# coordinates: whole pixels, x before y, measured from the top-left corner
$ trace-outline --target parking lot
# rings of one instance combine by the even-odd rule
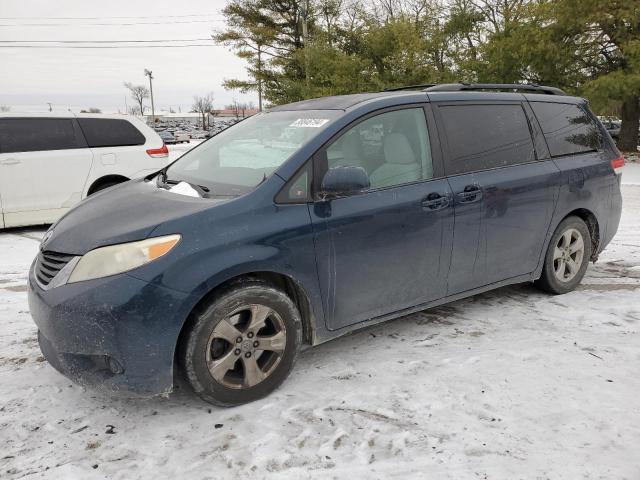
[[[618,234],[575,292],[553,298],[526,284],[504,288],[370,328],[302,353],[291,377],[273,394],[263,400],[232,409],[214,408],[180,389],[169,397],[138,400],[107,396],[75,385],[52,369],[41,356],[26,299],[26,276],[44,229],[14,229],[0,233],[0,463],[0,477],[5,478],[169,478],[362,478],[417,477],[461,479],[501,478],[640,479],[637,446],[640,442],[640,376],[640,164],[629,164],[623,175],[624,210]]]

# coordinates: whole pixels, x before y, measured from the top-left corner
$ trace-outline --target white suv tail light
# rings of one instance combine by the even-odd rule
[[[153,149],[147,149],[146,152],[149,156],[156,158],[165,158],[169,156],[169,152],[167,147],[164,143],[161,148]]]

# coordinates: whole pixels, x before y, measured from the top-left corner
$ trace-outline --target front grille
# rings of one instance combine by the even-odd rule
[[[39,252],[35,272],[35,273],[38,280],[42,285],[47,286],[58,273],[75,255],[72,255],[48,251]]]

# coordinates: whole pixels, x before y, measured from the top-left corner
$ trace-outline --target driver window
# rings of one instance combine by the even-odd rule
[[[422,108],[411,108],[387,112],[370,118],[359,123],[347,131],[326,149],[328,168],[351,166],[362,167],[368,175],[372,189],[394,186],[433,178],[433,173],[431,152],[425,116]]]

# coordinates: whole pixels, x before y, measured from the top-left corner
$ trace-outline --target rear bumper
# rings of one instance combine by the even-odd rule
[[[606,230],[600,242],[599,249],[599,253],[602,252],[614,237],[617,232],[621,217],[622,209],[621,177],[619,174],[616,179],[616,184],[612,186],[612,192],[610,196],[610,207],[606,219]]]
[[[77,383],[107,391],[147,396],[170,392],[173,387],[173,366],[174,352],[180,330],[194,303],[189,295],[145,282],[124,274],[101,279],[65,285],[44,291],[34,282],[33,265],[29,275],[28,294],[30,312],[39,330],[38,337],[43,355],[54,368]]]

